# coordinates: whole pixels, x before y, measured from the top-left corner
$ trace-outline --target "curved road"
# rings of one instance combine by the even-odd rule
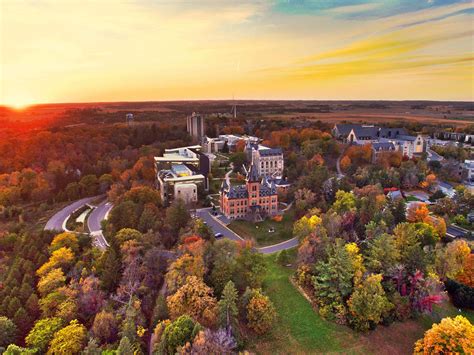
[[[89,215],[87,221],[87,225],[90,233],[94,238],[96,244],[99,248],[104,249],[109,245],[102,233],[101,222],[102,220],[107,219],[108,214],[113,207],[113,204],[105,200],[96,207],[92,211]]]
[[[60,231],[64,231],[66,222],[68,218],[73,212],[87,204],[99,196],[95,196],[91,197],[84,198],[73,203],[65,207],[50,218],[46,224],[44,230]]]
[[[221,221],[217,218],[210,214],[211,208],[205,208],[196,210],[196,216],[203,220],[213,231],[215,233],[221,233],[225,237],[232,240],[237,241],[244,241],[244,239],[237,234],[226,226],[224,222]],[[260,253],[265,254],[269,254],[278,252],[282,250],[290,249],[296,247],[299,243],[297,238],[293,238],[286,241],[277,244],[259,248],[256,248]]]

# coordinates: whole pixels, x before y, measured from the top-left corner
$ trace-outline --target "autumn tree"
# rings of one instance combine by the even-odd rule
[[[63,232],[55,236],[52,241],[49,248],[49,251],[52,252],[63,247],[69,248],[73,253],[77,253],[79,250],[79,243],[76,234],[67,232]]]
[[[438,247],[436,251],[436,257],[435,262],[436,270],[438,274],[442,279],[449,278],[454,279],[458,277],[460,273],[462,273],[464,264],[466,259],[471,253],[469,245],[466,241],[461,239],[457,239],[447,244],[445,248]]]
[[[426,204],[420,202],[418,203],[413,203],[408,207],[407,212],[407,220],[411,222],[424,222],[427,218],[429,214],[429,211],[426,205]]]
[[[463,265],[462,270],[457,277],[457,281],[472,288],[474,288],[474,254],[470,253],[472,254],[467,255],[465,258]]]
[[[302,217],[294,223],[293,228],[293,236],[296,237],[301,240],[310,234],[316,227],[322,223],[322,219],[318,216],[314,215],[309,217],[305,216]]]
[[[0,348],[5,347],[10,344],[14,342],[17,335],[17,328],[14,322],[8,318],[3,316],[0,316]]]
[[[92,333],[95,338],[99,339],[101,343],[112,343],[116,341],[117,334],[118,330],[117,321],[114,315],[110,312],[102,311],[96,314],[91,330]]]
[[[371,325],[380,323],[383,314],[392,308],[394,306],[388,301],[381,283],[382,279],[382,274],[371,274],[357,286],[348,301],[348,305],[352,323],[357,330],[367,331]]]
[[[186,345],[181,351],[181,353],[202,354],[217,354],[228,355],[233,354],[237,344],[235,340],[229,333],[222,329],[215,331],[209,329],[205,329],[200,331],[193,340],[192,345],[188,342]]]
[[[449,317],[442,319],[439,324],[434,324],[425,334],[423,338],[418,340],[415,344],[414,350],[414,354],[432,354],[436,353],[449,354],[472,354],[474,351],[474,327],[465,317],[458,315],[454,319]]]
[[[343,171],[347,171],[349,167],[350,167],[352,162],[349,156],[345,155],[340,161],[340,167]]]
[[[246,316],[248,323],[249,328],[253,330],[256,334],[263,334],[267,332],[273,325],[275,321],[276,317],[276,312],[273,304],[267,296],[262,294],[260,290],[257,290],[249,301],[246,307]]]
[[[51,342],[47,353],[53,355],[58,354],[79,354],[81,350],[85,347],[87,339],[87,329],[81,324],[76,320],[72,320],[69,325],[56,332]]]
[[[183,286],[178,289],[175,294],[167,298],[167,304],[171,318],[175,319],[183,314],[187,314],[200,323],[207,326],[211,326],[215,323],[217,312],[217,301],[213,296],[212,289],[206,285],[203,281],[195,276],[188,276]]]
[[[168,289],[170,293],[173,293],[184,284],[188,276],[195,276],[201,279],[204,275],[204,265],[202,257],[198,256],[194,256],[187,254],[185,254],[180,257],[170,264],[168,271],[165,277],[165,281]]]
[[[333,205],[333,208],[336,212],[341,213],[345,212],[352,211],[355,209],[356,203],[356,199],[353,193],[354,192],[346,192],[342,190],[340,190],[336,192],[336,199]]]
[[[37,348],[40,352],[45,353],[47,349],[49,344],[53,338],[55,333],[62,328],[64,322],[61,318],[56,317],[52,318],[44,318],[37,321],[25,339],[26,344],[31,348]]]
[[[187,315],[183,315],[175,320],[170,324],[166,326],[161,337],[161,341],[158,346],[158,353],[175,354],[177,348],[184,345],[188,342],[190,342],[194,339],[195,335],[199,332],[200,328],[199,324],[195,322],[192,318]]]

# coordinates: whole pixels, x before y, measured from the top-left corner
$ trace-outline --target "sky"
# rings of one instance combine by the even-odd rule
[[[0,0],[0,104],[18,107],[36,103],[210,99],[354,99],[389,99],[474,100],[473,56],[474,6],[473,1],[439,0],[287,0],[249,1],[199,0],[150,0],[127,1],[119,0]]]

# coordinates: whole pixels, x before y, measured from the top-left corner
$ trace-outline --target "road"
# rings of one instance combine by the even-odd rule
[[[444,158],[440,155],[434,151],[428,148],[427,149],[427,160],[430,161],[438,161],[440,162],[444,160]]]
[[[64,231],[65,229],[66,221],[73,212],[87,204],[99,196],[90,197],[84,198],[73,203],[65,207],[50,218],[46,224],[43,230]]]
[[[211,208],[205,208],[196,210],[196,216],[206,222],[208,226],[212,229],[214,233],[221,233],[225,237],[232,240],[237,241],[244,241],[244,239],[234,232],[227,227],[223,222],[219,220],[215,217],[211,215]],[[297,238],[293,238],[283,242],[269,246],[260,248],[256,248],[256,250],[263,254],[269,254],[278,252],[282,250],[290,249],[295,247],[299,244]]]
[[[91,235],[94,239],[95,244],[101,249],[105,249],[109,245],[104,236],[102,232],[101,223],[102,220],[107,219],[108,214],[114,205],[106,200],[101,203],[95,208],[93,210],[88,217],[87,221],[87,225]]]
[[[455,238],[466,237],[467,233],[467,231],[459,227],[454,225],[451,225],[447,227],[446,234],[452,238]]]

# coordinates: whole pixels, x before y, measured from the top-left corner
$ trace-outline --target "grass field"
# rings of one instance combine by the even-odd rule
[[[269,266],[264,282],[264,290],[274,304],[277,311],[278,317],[272,332],[264,336],[256,336],[248,339],[249,350],[262,354],[274,353],[279,354],[311,354],[330,353],[353,354],[412,354],[413,345],[433,323],[438,323],[442,318],[462,314],[474,324],[474,311],[465,311],[461,312],[448,302],[435,306],[432,314],[423,315],[415,319],[402,322],[397,322],[387,326],[380,325],[373,331],[363,334],[354,331],[347,327],[326,321],[320,317],[307,300],[293,285],[289,279],[293,272],[292,268],[279,266],[276,262],[276,255],[270,255],[265,257]],[[295,258],[296,250],[294,249],[289,252]]]
[[[240,220],[231,222],[228,226],[229,228],[241,236],[246,239],[252,239],[256,242],[257,246],[265,246],[275,244],[292,238],[292,233],[294,213],[291,209],[285,213],[281,222],[277,222],[270,219],[267,219],[261,222],[256,223]],[[274,232],[269,232],[270,227],[274,229]]]
[[[271,353],[286,354],[290,353],[295,354],[322,353],[334,352],[341,353],[362,353],[357,340],[358,336],[348,328],[325,321],[315,313],[310,304],[288,280],[293,271],[291,268],[283,267],[275,263],[276,255],[266,256],[269,268],[264,283],[264,289],[271,299],[275,306],[279,317],[272,332],[266,336],[253,338],[249,344],[251,350],[264,354]]]

